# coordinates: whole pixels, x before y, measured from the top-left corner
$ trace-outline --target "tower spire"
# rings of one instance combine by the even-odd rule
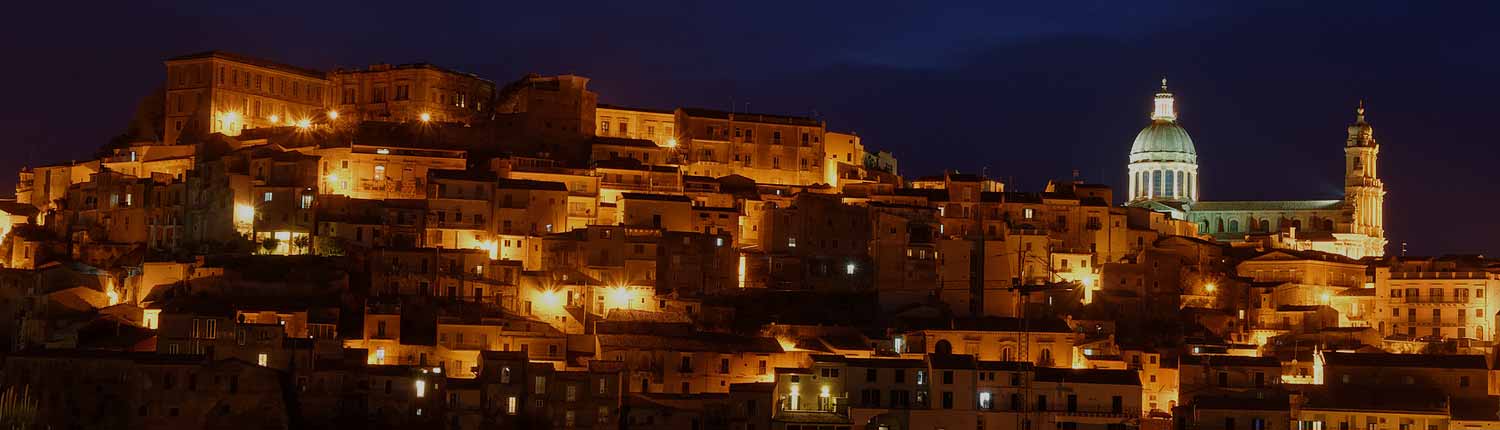
[[[1154,121],[1175,121],[1176,117],[1173,94],[1167,90],[1167,80],[1164,75],[1161,80],[1161,85],[1160,90],[1155,96],[1154,110],[1150,118]]]

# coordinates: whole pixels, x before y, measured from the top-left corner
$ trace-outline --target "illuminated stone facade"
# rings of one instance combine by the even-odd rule
[[[323,72],[286,65],[226,52],[213,51],[171,58],[165,61],[167,72],[164,144],[179,144],[182,136],[203,136],[213,132],[232,136],[244,129],[277,126],[290,126],[323,114],[329,81]]]
[[[338,98],[332,101],[341,118],[381,121],[428,121],[471,123],[488,118],[495,94],[495,84],[472,74],[454,71],[423,63],[394,65],[386,64],[372,65],[365,69],[337,70],[331,74],[333,87],[337,89]]]
[[[1358,109],[1355,123],[1349,126],[1345,149],[1345,194],[1343,199],[1282,201],[1203,201],[1199,199],[1197,154],[1194,144],[1177,122],[1173,94],[1167,91],[1165,78],[1161,90],[1156,95],[1152,123],[1137,136],[1130,154],[1127,204],[1170,213],[1174,218],[1187,220],[1199,225],[1198,232],[1223,242],[1257,242],[1270,247],[1328,252],[1354,258],[1384,255],[1383,200],[1385,191],[1376,169],[1379,146],[1373,136],[1373,128],[1366,122],[1363,104]]]

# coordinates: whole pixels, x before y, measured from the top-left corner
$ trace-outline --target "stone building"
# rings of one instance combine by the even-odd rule
[[[375,64],[363,69],[343,69],[332,71],[330,85],[337,90],[337,98],[328,103],[338,114],[336,118],[360,121],[423,122],[432,121],[470,124],[489,119],[495,95],[495,83],[470,73],[459,72],[424,63],[405,64]]]
[[[826,130],[824,122],[810,118],[779,115],[740,113],[692,108],[680,108],[675,112],[677,127],[677,141],[687,157],[687,174],[703,176],[720,177],[732,174],[742,175],[762,184],[803,185],[825,182],[823,140]]]
[[[169,58],[165,62],[167,71],[164,144],[190,143],[179,139],[184,136],[203,137],[210,133],[221,133],[231,136],[238,135],[241,129],[299,125],[323,115],[330,84],[326,73],[223,51],[211,51]]]
[[[1373,129],[1366,120],[1363,104],[1358,108],[1355,123],[1348,127],[1344,163],[1345,188],[1343,198],[1331,200],[1245,201],[1205,201],[1200,198],[1198,160],[1195,144],[1178,122],[1173,94],[1168,92],[1165,79],[1156,97],[1150,124],[1137,135],[1130,152],[1126,204],[1171,213],[1174,218],[1198,223],[1199,233],[1227,242],[1257,242],[1290,249],[1323,251],[1355,258],[1384,255],[1383,201],[1384,189],[1375,169],[1379,146],[1373,136]]]

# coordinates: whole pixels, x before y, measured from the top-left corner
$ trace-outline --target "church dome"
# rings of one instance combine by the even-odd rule
[[[1192,163],[1196,164],[1197,156],[1194,144],[1185,130],[1173,120],[1155,119],[1135,137],[1129,156],[1130,162],[1159,161],[1171,161]]]

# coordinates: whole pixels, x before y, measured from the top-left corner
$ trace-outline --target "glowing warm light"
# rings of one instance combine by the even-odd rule
[[[1213,283],[1208,283],[1204,285],[1204,289],[1209,293],[1214,293],[1216,290],[1216,285]]]
[[[421,398],[425,397],[425,381],[420,379],[415,381],[414,386],[416,393],[416,397]]]
[[[280,117],[277,115],[273,114],[268,117],[269,121],[273,123],[277,123],[280,122]]]
[[[328,118],[331,120],[337,120],[339,116],[339,112],[336,110],[329,110],[327,113]]]
[[[108,299],[109,305],[115,305],[120,303],[120,294],[115,289],[111,287],[106,292]]]
[[[670,147],[676,147],[677,145],[677,140],[674,138],[669,138],[666,142],[665,146]]]
[[[781,347],[783,351],[788,351],[788,352],[797,350],[795,340],[790,338],[782,337],[777,337],[776,339]]]
[[[432,370],[433,373],[438,374],[442,374],[442,368],[440,367],[433,367]]]
[[[539,299],[542,306],[549,309],[552,309],[560,307],[562,300],[561,296],[556,290],[545,290],[540,294]]]
[[[326,180],[331,184],[333,183],[337,183],[339,179],[339,176],[335,173],[326,176]]]
[[[149,329],[158,329],[161,310],[159,309],[145,309],[143,312],[143,326]]]
[[[387,155],[390,154],[390,150],[386,148],[381,148],[376,150],[377,154],[383,155]]]
[[[301,119],[296,121],[296,126],[299,128],[304,129],[309,128],[311,124],[309,119]]]
[[[606,308],[616,308],[629,309],[631,303],[636,297],[635,292],[625,286],[616,286],[609,289],[606,299]]]
[[[497,241],[493,240],[489,240],[485,241],[482,241],[479,246],[479,249],[487,251],[490,259],[493,260],[498,259],[499,255],[499,251]]]
[[[820,389],[820,397],[830,397],[831,395],[831,390],[830,386],[826,385],[822,385]]]
[[[419,115],[420,120],[423,122],[429,122],[431,119],[431,115],[428,113],[424,112]]]
[[[746,287],[747,269],[747,257],[741,253],[738,260],[738,286],[742,289]]]
[[[230,122],[237,122],[239,119],[239,113],[232,111],[224,113],[224,118]]]
[[[1328,304],[1331,300],[1331,294],[1326,292],[1323,292],[1321,296],[1321,300],[1324,304]]]

